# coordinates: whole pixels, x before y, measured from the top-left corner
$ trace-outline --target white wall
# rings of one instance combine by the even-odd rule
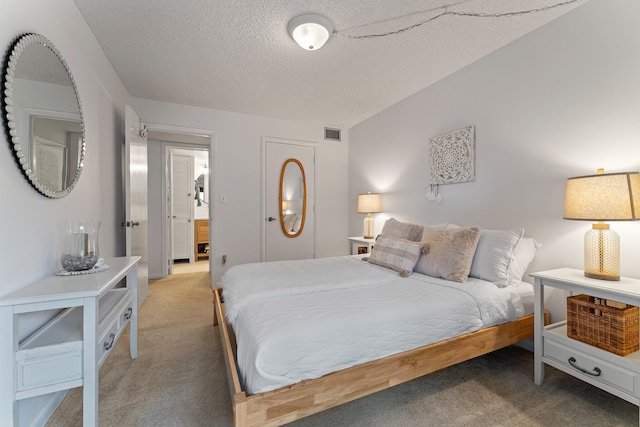
[[[2,208],[0,212],[0,275],[3,279],[0,285],[0,296],[54,273],[56,269],[57,239],[56,225],[60,220],[70,218],[97,219],[102,221],[100,247],[103,256],[121,255],[123,248],[123,234],[119,225],[121,219],[120,141],[122,141],[122,109],[130,98],[87,26],[72,0],[3,0],[0,10],[0,42],[4,53],[18,36],[27,32],[39,33],[50,39],[58,48],[70,67],[78,87],[85,118],[87,151],[82,174],[77,185],[70,195],[61,199],[48,199],[34,190],[23,176],[15,161],[5,132],[1,133],[3,141],[0,151],[0,181],[2,185]],[[49,402],[49,395],[19,402],[20,425],[29,425],[44,414],[42,409]],[[20,333],[23,337],[44,321],[43,315],[21,320]]]
[[[261,140],[262,136],[317,142],[316,178],[316,213],[318,244],[317,257],[348,254],[346,201],[347,197],[347,153],[348,141],[344,137],[342,142],[323,141],[324,123],[303,123],[146,100],[134,99],[132,106],[146,123],[160,123],[184,128],[207,129],[215,132],[212,169],[214,183],[210,193],[213,212],[212,221],[213,239],[210,247],[213,260],[212,277],[214,283],[218,282],[228,267],[238,264],[260,261],[262,240],[261,193]],[[222,254],[227,254],[227,263],[224,268],[221,264]],[[228,202],[220,203],[220,194],[225,194]]]
[[[564,189],[567,177],[594,173],[599,166],[610,172],[640,169],[640,144],[638,130],[640,111],[640,27],[636,18],[640,15],[640,2],[633,0],[592,0],[556,20],[356,126],[349,130],[349,233],[361,236],[363,216],[356,213],[356,194],[368,191],[383,192],[383,213],[377,215],[377,232],[388,217],[425,224],[448,222],[492,228],[525,227],[526,233],[544,244],[529,271],[567,266],[582,269],[583,235],[592,225],[588,222],[562,220]],[[476,125],[476,182],[441,186],[442,202],[438,204],[427,201],[425,188],[429,183],[428,138],[471,125]],[[640,264],[637,259],[640,248],[640,222],[612,224],[621,235],[622,275],[640,277]],[[547,295],[552,305],[552,318],[565,318],[562,293]]]

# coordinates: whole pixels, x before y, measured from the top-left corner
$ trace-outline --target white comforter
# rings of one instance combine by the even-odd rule
[[[305,274],[301,264],[295,267],[304,278],[291,279],[286,272],[280,281],[274,278],[278,275],[273,263],[259,264],[266,269],[255,281],[263,277],[275,279],[272,285],[260,284],[257,295],[250,296],[249,289],[237,290],[245,287],[245,283],[235,283],[228,277],[223,280],[225,305],[234,312],[232,324],[236,334],[238,364],[245,390],[250,394],[261,393],[400,352],[515,319],[524,314],[520,298],[511,288],[499,288],[491,283],[471,278],[466,283],[455,283],[414,273],[409,278],[402,278],[395,272],[349,257],[310,260],[312,277]],[[355,282],[340,280],[347,269],[347,275],[358,276]],[[247,268],[258,274],[259,266],[253,265]],[[322,268],[327,262],[336,268]],[[235,301],[229,306],[229,292]]]
[[[230,268],[222,278],[221,283],[224,293],[226,316],[229,322],[233,325],[242,307],[251,301],[268,297],[272,298],[299,293],[308,293],[369,285],[388,281],[398,278],[398,272],[362,261],[360,257],[344,256],[303,260],[275,261],[276,262],[242,264]]]

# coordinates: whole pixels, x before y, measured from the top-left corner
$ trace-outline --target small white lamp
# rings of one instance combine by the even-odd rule
[[[374,238],[374,222],[371,213],[377,213],[381,212],[381,199],[380,194],[376,193],[368,193],[358,195],[358,202],[357,209],[358,213],[368,213],[364,220],[364,227],[363,238]]]
[[[640,219],[640,174],[636,172],[631,172],[604,174],[604,169],[599,169],[598,174],[571,178],[567,179],[564,213],[564,219],[599,221],[585,234],[584,245],[584,270],[585,276],[598,279],[616,281],[620,280],[620,252],[619,235],[603,221],[627,221]]]
[[[321,48],[328,40],[333,33],[333,26],[329,20],[319,15],[313,14],[303,14],[292,19],[288,25],[288,31],[293,40],[304,49],[309,50],[316,50]]]

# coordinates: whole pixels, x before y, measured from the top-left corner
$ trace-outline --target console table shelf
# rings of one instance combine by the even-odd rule
[[[72,388],[83,386],[83,421],[85,426],[98,426],[98,371],[126,326],[130,324],[130,353],[132,358],[137,358],[137,263],[141,257],[121,257],[105,259],[109,269],[98,273],[69,276],[51,276],[0,298],[0,378],[11,380],[0,382],[0,425],[15,426],[19,425],[17,406],[19,400]],[[55,309],[61,310],[56,316],[23,341],[18,341],[18,319],[22,314]]]

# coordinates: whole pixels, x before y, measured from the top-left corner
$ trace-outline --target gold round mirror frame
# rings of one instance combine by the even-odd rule
[[[298,159],[290,158],[283,163],[280,176],[279,199],[280,224],[283,232],[286,237],[293,238],[297,237],[302,233],[305,224],[307,199],[306,196],[306,178],[303,165]],[[285,174],[288,165],[293,164],[298,166],[300,172],[299,181],[301,185],[302,213],[299,226],[294,232],[292,229],[292,223],[295,224],[295,216],[292,222],[290,215],[295,215],[292,213],[285,213],[288,209],[288,204],[292,201],[283,197],[283,191],[285,184]]]

